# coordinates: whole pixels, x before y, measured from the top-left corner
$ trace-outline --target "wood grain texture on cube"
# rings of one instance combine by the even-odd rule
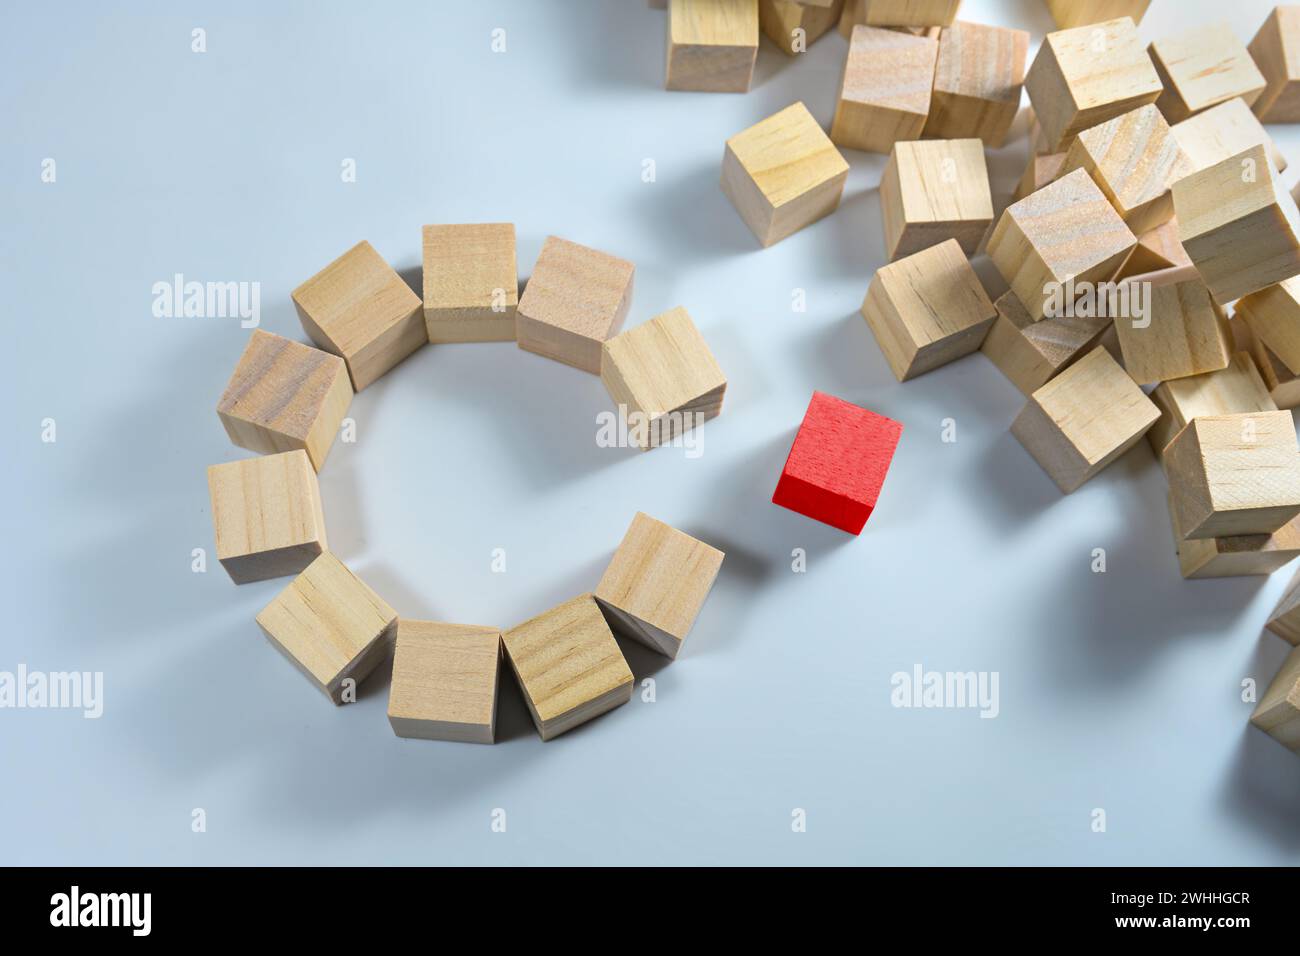
[[[1129,17],[1135,24],[1140,23],[1152,0],[1046,0],[1046,4],[1058,29],[1067,29],[1106,21],[1122,17]]]
[[[1116,316],[1115,325],[1127,372],[1138,384],[1152,384],[1227,368],[1234,350],[1227,317],[1192,266],[1182,266],[1126,280],[1131,315]],[[1145,301],[1145,314],[1138,315],[1132,304]]]
[[[868,26],[854,26],[846,58],[830,134],[831,141],[842,147],[887,154],[896,141],[920,139],[929,114],[939,43],[934,39]]]
[[[1289,123],[1300,122],[1300,5],[1279,5],[1274,8],[1261,26],[1248,46],[1248,51],[1265,80],[1265,87],[1252,105],[1253,112],[1265,123]]]
[[[1300,646],[1300,571],[1298,571],[1288,584],[1286,590],[1268,619],[1266,627],[1270,632],[1282,638],[1292,645]],[[1297,522],[1293,522],[1284,527],[1290,528]]]
[[[667,16],[665,87],[669,90],[716,92],[745,92],[750,88],[759,39],[759,21],[758,0],[669,0]]]
[[[1292,650],[1260,699],[1250,719],[1252,724],[1265,732],[1292,751],[1300,752],[1300,647]]]
[[[941,30],[929,114],[923,130],[923,136],[944,139],[980,138],[989,147],[1001,148],[1019,109],[1030,34],[1023,30],[958,21]]]
[[[263,454],[304,449],[318,471],[322,466],[354,395],[344,360],[331,354],[259,329],[254,331],[218,403],[217,413],[229,437],[237,445]]]
[[[501,653],[501,632],[498,628],[401,619],[396,624],[392,678],[387,714],[395,734],[402,737],[490,744],[494,742]]]
[[[788,56],[794,56],[805,51],[816,40],[831,30],[841,17],[844,0],[830,0],[824,5],[816,5],[788,0],[759,0],[760,27],[765,35]]]
[[[1161,418],[1148,433],[1148,439],[1158,459],[1162,460],[1167,446],[1192,418],[1244,412],[1276,411],[1277,407],[1254,362],[1246,352],[1236,351],[1231,357],[1228,366],[1219,370],[1163,382],[1150,393],[1150,397],[1160,410]]]
[[[858,0],[858,22],[874,26],[913,27],[947,26],[953,23],[960,8],[961,0]]]
[[[1236,97],[1174,124],[1171,129],[1190,164],[1190,172],[1208,168],[1255,145],[1263,145],[1276,170],[1282,173],[1287,167],[1287,161],[1249,106],[1240,98]]]
[[[1237,301],[1236,310],[1237,317],[1246,322],[1253,336],[1284,364],[1293,374],[1300,373],[1300,275],[1251,293]]]
[[[513,223],[485,223],[481,224],[426,224],[422,230],[423,264],[423,312],[429,341],[435,343],[515,340],[515,316],[518,300],[518,280],[515,227]]]
[[[1300,518],[1293,519],[1272,535],[1243,535],[1201,539],[1187,539],[1180,533],[1170,494],[1169,503],[1176,552],[1182,577],[1186,579],[1199,579],[1269,575],[1300,556]]]
[[[1111,324],[1111,319],[1105,316],[1062,316],[1035,322],[1013,292],[1007,291],[994,304],[997,316],[980,349],[1018,389],[1027,397],[1074,361],[1097,346]]]
[[[1300,377],[1291,372],[1284,363],[1253,335],[1243,317],[1237,314],[1229,323],[1237,348],[1246,351],[1252,359],[1272,399],[1279,409],[1289,409],[1300,407]]]
[[[1117,275],[1117,280],[1175,267],[1192,265],[1178,237],[1178,225],[1175,217],[1137,236],[1137,243]]]
[[[1170,122],[1178,122],[1204,109],[1239,96],[1250,106],[1264,90],[1266,83],[1245,46],[1236,36],[1230,23],[1221,22],[1197,25],[1172,36],[1155,40],[1148,49],[1164,88],[1156,104]]]
[[[979,138],[954,140],[929,140],[894,143],[880,183],[880,198],[886,253],[891,260],[909,255],[949,239],[956,239],[966,255],[974,255],[993,218],[993,207],[983,143]]]

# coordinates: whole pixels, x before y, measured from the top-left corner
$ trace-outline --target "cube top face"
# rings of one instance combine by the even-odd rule
[[[1291,414],[1286,411],[1266,411],[1194,418],[1172,442],[1167,453],[1170,461],[1190,461],[1196,473],[1185,477],[1194,482],[1197,495],[1212,512],[1292,507],[1300,512],[1300,451]]]
[[[880,283],[912,342],[921,347],[993,320],[996,310],[957,241],[951,239],[879,268],[874,281]],[[850,410],[857,407],[844,403]]]
[[[310,544],[326,548],[326,538],[316,474],[305,451],[298,450],[209,466],[208,479],[216,535],[217,557],[221,560]]]
[[[670,0],[668,14],[668,31],[671,43],[684,46],[737,46],[747,48],[756,47],[758,43],[759,22],[758,5],[752,0]]]
[[[993,208],[982,139],[977,139],[899,141],[894,144],[890,162],[897,170],[904,218],[909,223],[925,222],[934,223],[992,219]]]
[[[1034,71],[1045,54],[1054,57],[1076,110],[1081,111],[1132,100],[1137,103],[1154,101],[1163,88],[1152,62],[1142,45],[1133,22],[1128,16],[1048,34],[1030,72]]]
[[[1193,267],[1185,266],[1134,278],[1128,281],[1146,283],[1148,290],[1148,321],[1145,326],[1123,318],[1115,320],[1115,328],[1124,359],[1125,370],[1134,381],[1143,384],[1153,384],[1222,369],[1230,363],[1232,344],[1225,314]]]
[[[1146,431],[1159,417],[1158,409],[1103,347],[1099,346],[1057,375],[1032,394],[1031,399],[1061,430],[1090,467],[1102,462],[1127,440]]]
[[[633,676],[593,596],[586,594],[566,602],[503,633],[502,641],[532,711],[542,723],[554,721],[597,699],[631,687]]]
[[[953,23],[959,9],[961,0],[856,0],[860,4],[859,13],[860,22],[877,26],[914,27],[945,26]]]
[[[1078,168],[1008,207],[1004,215],[1017,226],[1042,259],[1056,281],[1063,282],[1069,276],[1081,276],[1111,258],[1132,249],[1137,239],[1088,173]]]
[[[933,38],[858,24],[853,29],[839,97],[846,102],[881,107],[925,117],[929,111],[939,44]]]
[[[425,225],[422,231],[423,259],[423,306],[426,313],[482,313],[512,316],[518,301],[518,281],[515,227],[513,223],[486,223],[482,224],[447,224]],[[500,308],[493,313],[494,305]]]
[[[730,138],[726,144],[770,205],[775,208],[800,198],[813,189],[847,173],[848,164],[802,102],[797,102]]]
[[[1027,31],[959,21],[945,28],[940,35],[933,87],[934,91],[981,100],[1019,104],[1024,76],[1029,38]]]
[[[602,342],[623,318],[636,267],[630,261],[554,236],[547,236],[519,304],[519,312],[530,318]]]
[[[596,598],[681,641],[690,630],[717,576],[724,558],[724,552],[638,511],[597,588]]]
[[[1228,23],[1221,22],[1196,26],[1174,36],[1157,40],[1151,44],[1150,52],[1154,62],[1167,80],[1159,103],[1163,112],[1174,121],[1239,95],[1248,104],[1253,103],[1267,84],[1253,60]]]
[[[257,328],[253,333],[218,404],[218,412],[303,442],[307,441],[316,423],[334,395],[345,391],[344,409],[352,394],[345,364],[339,357]]]
[[[1084,166],[1094,173],[1095,180],[1120,213],[1124,215],[1167,194],[1172,183],[1191,171],[1191,167],[1165,119],[1154,105],[1148,104],[1079,133],[1070,151],[1071,156],[1086,157]]]
[[[829,493],[859,502],[875,503],[878,497],[903,430],[901,423],[824,393],[814,391],[783,471],[783,479],[788,476]]]
[[[1135,24],[1140,23],[1150,3],[1150,0],[1089,0],[1085,3],[1078,0],[1045,0],[1057,27],[1062,29],[1072,28],[1120,17],[1130,17]]]
[[[292,298],[335,350],[344,357],[355,356],[379,337],[410,318],[422,304],[413,291],[367,241],[363,240],[293,291]]]
[[[634,328],[621,333],[605,343],[602,357],[602,377],[611,388],[611,394],[651,418],[692,406],[726,386],[726,379],[704,340],[685,309],[677,307]]]
[[[499,628],[400,619],[397,625],[392,681],[388,709],[388,717],[407,720],[491,728],[494,723],[498,669],[501,653]]]
[[[1280,172],[1286,169],[1286,161],[1250,107],[1239,96],[1174,124],[1171,129],[1190,165],[1190,172],[1202,170],[1257,145],[1265,146],[1275,168]]]

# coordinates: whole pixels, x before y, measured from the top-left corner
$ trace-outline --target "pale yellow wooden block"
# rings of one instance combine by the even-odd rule
[[[1275,405],[1280,409],[1289,409],[1300,407],[1300,377],[1291,372],[1271,351],[1254,337],[1243,317],[1237,314],[1229,323],[1232,330],[1237,349],[1245,351],[1250,355]]]
[[[797,102],[726,140],[720,185],[744,221],[763,246],[769,246],[829,214],[838,206],[848,172],[848,164],[802,102]]]
[[[388,654],[397,613],[329,551],[321,554],[256,616],[257,623],[272,643],[336,704],[355,701],[355,688]]]
[[[1012,433],[1065,494],[1074,491],[1135,445],[1160,416],[1157,408],[1102,346],[1098,346],[1035,391],[1011,427]]]
[[[355,390],[359,392],[428,342],[420,299],[369,243],[363,240],[293,291],[292,296],[305,332],[322,349],[344,358]]]
[[[1287,167],[1287,161],[1249,106],[1238,96],[1174,124],[1171,129],[1193,171],[1208,168],[1255,145],[1264,145],[1276,170],[1282,173]]]
[[[837,23],[842,13],[844,0],[828,0],[824,5],[796,2],[792,0],[759,0],[760,28],[786,55],[793,56],[806,51],[813,42],[831,30]]]
[[[724,552],[638,511],[595,591],[595,597],[617,631],[671,658],[675,658],[709,594],[725,556]]]
[[[1267,629],[1293,645],[1300,646],[1300,572],[1299,570],[1289,583],[1283,596],[1272,613],[1266,625]],[[1288,527],[1295,524],[1294,520]]]
[[[727,381],[703,338],[685,309],[679,306],[607,341],[603,346],[601,377],[612,399],[628,412],[636,412],[644,419],[635,434],[643,451],[666,444],[721,412]]]
[[[1164,88],[1156,104],[1172,124],[1217,104],[1239,96],[1250,106],[1265,89],[1265,80],[1245,47],[1227,22],[1196,25],[1173,36],[1151,42],[1148,50]]]
[[[874,26],[916,27],[947,26],[953,24],[962,0],[859,0],[857,14],[858,22]]]
[[[1245,321],[1254,337],[1287,366],[1293,374],[1300,373],[1300,275],[1255,292],[1238,300],[1235,310],[1238,318]]]
[[[1125,17],[1047,34],[1026,74],[1025,87],[1043,132],[1044,152],[1063,151],[1079,132],[1156,100],[1162,90],[1161,82],[1131,20]]]
[[[207,472],[218,559],[237,585],[301,572],[328,546],[317,477],[305,450],[297,450],[209,466]]]
[[[1300,212],[1267,157],[1265,146],[1257,145],[1207,168],[1193,173],[1176,182],[1172,189],[1181,243],[1217,300],[1224,304],[1300,273]]]
[[[217,413],[231,440],[238,446],[264,453],[304,449],[318,471],[322,466],[354,394],[344,361],[337,356],[259,329],[254,331],[218,403]]]
[[[1001,147],[1019,109],[1026,65],[1029,34],[1022,30],[958,21],[941,30],[929,115],[922,134],[928,138],[953,139],[977,137],[990,147]]]
[[[554,236],[547,236],[516,310],[516,338],[520,348],[599,376],[602,344],[619,330],[626,316],[632,297],[635,267],[627,260]]]
[[[1226,368],[1202,374],[1163,382],[1150,393],[1150,397],[1161,411],[1161,418],[1148,433],[1148,439],[1158,459],[1162,460],[1167,446],[1192,418],[1244,412],[1275,411],[1277,407],[1251,357],[1243,351],[1235,351]]]
[[[1011,198],[1011,202],[1016,202],[1037,191],[1059,178],[1064,166],[1067,154],[1061,153],[1032,154]]]
[[[954,238],[879,268],[873,278],[860,309],[898,381],[910,379],[978,350],[997,313],[974,270]]]
[[[1152,0],[1046,0],[1046,4],[1058,29],[1067,29],[1106,21],[1122,17],[1130,17],[1135,23],[1140,23]]]
[[[949,239],[956,239],[966,255],[974,255],[993,218],[993,207],[983,143],[980,139],[902,141],[894,144],[879,185],[886,253],[891,260],[906,256]]]
[[[1254,534],[1271,534],[1300,513],[1300,452],[1291,415],[1283,410],[1196,417],[1167,446],[1163,460],[1173,498],[1177,526],[1191,539]]]
[[[515,317],[518,300],[518,280],[515,227],[513,223],[487,223],[483,224],[444,224],[424,225],[422,232],[423,262],[423,312],[429,341],[435,343],[494,341],[513,341],[515,337]]]
[[[1170,185],[1191,171],[1191,166],[1165,120],[1154,105],[1148,104],[1080,132],[1069,148],[1061,175],[1077,169],[1086,169],[1134,234],[1147,232],[1174,217]]]
[[[997,316],[980,349],[1026,397],[1030,395],[1063,369],[1101,343],[1102,337],[1111,325],[1110,318],[1103,316],[1062,316],[1035,322],[1013,292],[1007,291],[994,304]]]
[[[1029,196],[1006,207],[987,242],[987,255],[1034,319],[1041,318],[1062,295],[1065,281],[1072,276],[1075,284],[1109,281],[1123,264],[1138,241],[1088,173],[1080,168],[1063,176]]]
[[[867,25],[870,8],[867,0],[844,0],[842,13],[838,25],[838,31],[847,41],[851,36],[853,28],[858,25]],[[927,36],[937,41],[942,25],[910,25],[876,23],[872,25],[885,29],[906,32],[915,36]],[[915,5],[920,9],[928,0],[921,0]],[[879,19],[880,8],[877,8],[876,13]]]
[[[1137,236],[1137,244],[1117,275],[1117,280],[1174,267],[1192,265],[1178,238],[1178,225],[1175,217],[1158,226]]]
[[[1203,539],[1185,539],[1181,534],[1170,495],[1169,505],[1174,534],[1175,547],[1183,579],[1193,579],[1269,575],[1300,556],[1300,518],[1293,519],[1272,535],[1244,535]]]
[[[668,0],[665,87],[670,90],[718,92],[745,92],[750,88],[759,40],[759,21],[758,0]]]
[[[394,732],[399,737],[494,744],[501,654],[501,631],[496,628],[402,619],[397,621],[392,676],[387,713]]]
[[[897,141],[920,139],[929,113],[938,48],[936,39],[868,26],[854,26],[846,59],[830,135],[831,141],[842,147],[886,154]]]
[[[630,700],[633,688],[632,673],[593,595],[586,593],[502,633],[503,646],[540,736],[547,741]]]
[[[1260,700],[1250,719],[1252,724],[1265,732],[1292,751],[1300,752],[1300,646],[1291,651]]]
[[[1181,266],[1125,280],[1127,288],[1121,287],[1118,301],[1124,302],[1124,291],[1128,292],[1128,314],[1115,316],[1115,326],[1127,373],[1139,384],[1152,384],[1227,368],[1234,349],[1226,314],[1214,300],[1193,266]],[[1140,315],[1136,304],[1144,301],[1145,307]]]
[[[1265,80],[1265,88],[1251,107],[1264,123],[1289,123],[1300,122],[1300,5],[1278,5],[1268,16],[1248,46],[1248,51]]]

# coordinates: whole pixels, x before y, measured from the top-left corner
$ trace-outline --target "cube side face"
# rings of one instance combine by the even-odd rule
[[[501,650],[499,629],[401,619],[397,624],[392,680],[387,713],[398,736],[492,743],[494,734]]]
[[[1233,349],[1226,317],[1199,277],[1184,281],[1159,284],[1147,281],[1148,295],[1146,325],[1137,319],[1117,318],[1114,325],[1123,355],[1125,371],[1138,383],[1151,384],[1224,369],[1230,362]],[[1145,281],[1139,276],[1131,288]]]
[[[818,485],[796,477],[788,473],[783,473],[779,480],[772,499],[773,503],[794,512],[855,536],[860,534],[873,510],[873,506],[841,494],[836,494]]]
[[[1300,121],[1300,12],[1293,4],[1275,7],[1248,46],[1248,51],[1265,79],[1266,87],[1250,107],[1263,122],[1283,123]]]
[[[1257,145],[1263,145],[1275,168],[1280,172],[1286,169],[1287,161],[1251,109],[1240,98],[1234,98],[1174,124],[1170,129],[1191,166],[1188,172],[1198,172]]]
[[[1294,230],[1295,224],[1282,208],[1272,205],[1254,211],[1202,235],[1183,238],[1184,247],[1216,300],[1226,303],[1300,274],[1300,238]]]
[[[1236,352],[1230,358],[1228,366],[1223,369],[1161,383],[1149,396],[1161,411],[1161,418],[1148,434],[1153,449],[1162,460],[1168,446],[1188,422],[1198,417],[1264,411],[1276,411],[1277,407],[1250,356],[1243,352]]]
[[[423,263],[423,310],[428,338],[432,342],[505,341],[514,339],[514,321],[518,298],[518,277],[515,227],[513,223],[425,225],[422,231]]]
[[[997,148],[1002,145],[1018,110],[1024,80],[1029,34],[1025,31],[957,21],[943,30],[940,36],[930,111],[923,135],[946,139],[977,137],[990,147]]]
[[[770,245],[776,208],[765,195],[728,143],[724,150],[721,180],[721,188],[745,224],[764,247]]]
[[[1239,318],[1245,321],[1254,337],[1265,346],[1294,373],[1300,368],[1300,277],[1293,277],[1253,293],[1239,300],[1236,307]]]
[[[1129,17],[1136,24],[1140,23],[1152,0],[1093,0],[1093,2],[1081,3],[1077,0],[1045,0],[1048,8],[1058,29],[1068,29],[1122,17]]]
[[[1250,719],[1252,724],[1270,735],[1291,750],[1300,752],[1300,648],[1291,651],[1263,695]]]
[[[677,307],[615,337],[604,343],[601,374],[607,385],[615,381],[614,391],[626,392],[626,405],[654,419],[671,412],[696,408],[703,412],[702,401],[726,388],[726,379],[703,338],[684,308]],[[721,402],[712,410],[715,415]]]
[[[841,185],[848,172],[848,164],[802,102],[797,102],[728,139],[726,146],[773,210],[774,218],[785,204],[796,202],[819,188],[838,181]]]
[[[1010,430],[1013,435],[1063,493],[1070,494],[1096,473],[1092,464],[1086,460],[1056,422],[1032,396],[1013,422]]]
[[[1300,578],[1300,571],[1289,583],[1285,593],[1266,624],[1268,630],[1295,646],[1300,646],[1300,589],[1296,586]]]
[[[1027,396],[1049,380],[1054,370],[1043,355],[1031,345],[1019,328],[1003,314],[999,314],[980,349],[1020,392]]]
[[[878,270],[872,280],[860,310],[885,358],[897,380],[901,382],[909,378],[919,347],[909,334],[901,316],[886,290]]]
[[[1228,535],[1271,533],[1300,513],[1300,454],[1290,413],[1281,411],[1197,418],[1184,431],[1194,430],[1198,441],[1209,513],[1200,522],[1183,524],[1187,536],[1202,538]]]
[[[1173,182],[1190,172],[1191,167],[1165,119],[1153,105],[1146,105],[1080,133],[1071,148],[1065,165],[1067,170],[1074,168],[1076,153],[1087,153],[1089,172],[1131,230],[1136,233],[1149,231],[1172,217],[1173,209],[1170,188]]]
[[[1204,109],[1235,97],[1241,97],[1248,105],[1254,102],[1267,85],[1247,50],[1238,40],[1227,23],[1200,26],[1153,42],[1149,52],[1163,79],[1169,79],[1157,104],[1170,121],[1177,122]]]
[[[944,26],[953,24],[962,0],[895,0],[857,0],[861,4],[859,14],[861,22],[878,26],[915,27]]]
[[[929,114],[938,44],[934,39],[866,26],[854,26],[844,69],[831,134],[832,142],[850,148],[887,154],[894,142],[920,138]]]

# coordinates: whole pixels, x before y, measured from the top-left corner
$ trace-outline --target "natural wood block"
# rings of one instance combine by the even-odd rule
[[[850,37],[854,26],[868,24],[869,7],[867,0],[845,0],[842,13],[838,25],[838,31],[847,41]],[[878,24],[872,24],[885,29],[905,32],[915,36],[927,36],[937,41],[942,25],[937,24],[928,26],[916,25]]]
[[[1276,171],[1281,172],[1287,168],[1287,161],[1256,116],[1243,100],[1237,97],[1206,110],[1173,125],[1171,129],[1191,167],[1189,172],[1204,169],[1242,152],[1255,145],[1264,145]]]
[[[671,658],[675,658],[709,594],[724,559],[723,552],[638,511],[593,594],[615,630]]]
[[[1270,123],[1287,123],[1300,122],[1300,5],[1278,5],[1268,16],[1248,46],[1248,51],[1265,80],[1265,87],[1251,107],[1262,121]]]
[[[1178,238],[1178,225],[1175,217],[1154,228],[1137,236],[1137,244],[1117,275],[1117,280],[1179,266],[1191,266],[1191,261]]]
[[[516,337],[520,348],[599,376],[603,342],[618,331],[625,318],[631,302],[635,267],[630,261],[554,236],[547,236],[516,311]]]
[[[607,341],[603,346],[601,379],[614,402],[643,417],[645,427],[637,431],[638,443],[643,450],[669,443],[684,432],[720,414],[727,380],[685,308],[677,307]]]
[[[918,27],[947,26],[954,22],[961,4],[961,0],[858,0],[858,22],[874,26]]]
[[[1238,300],[1235,310],[1238,318],[1245,321],[1254,337],[1265,346],[1293,373],[1300,373],[1300,275],[1264,288]]]
[[[359,392],[428,342],[420,299],[368,242],[363,240],[293,291],[292,296],[305,332],[318,347],[344,358],[355,390]]]
[[[423,312],[429,341],[435,343],[494,341],[513,341],[515,337],[515,316],[518,298],[515,225],[511,223],[424,225],[422,232],[423,258]]]
[[[1104,316],[1062,316],[1035,322],[1013,292],[1007,291],[994,304],[997,315],[980,349],[1024,395],[1029,396],[1063,369],[1101,343],[1102,337],[1111,325],[1111,318]]]
[[[860,309],[898,381],[905,381],[978,350],[997,312],[955,238],[884,266],[875,273]]]
[[[1081,131],[1155,101],[1163,88],[1148,53],[1143,49],[1132,19],[1122,18],[1047,34],[1026,74],[1025,87],[1042,130],[1047,153],[1065,150],[1074,136]]]
[[[1050,304],[1059,299],[1067,279],[1073,277],[1076,289],[1082,284],[1108,281],[1118,270],[1138,241],[1086,170],[1079,169],[1065,175],[1031,195],[1008,206],[999,219],[987,244],[987,254],[1034,320],[1042,317]]]
[[[1149,46],[1149,52],[1164,88],[1156,104],[1170,122],[1178,122],[1204,109],[1240,96],[1248,105],[1254,103],[1267,84],[1246,48],[1236,36],[1230,24],[1220,22],[1195,26],[1176,35],[1155,41]]]
[[[1300,406],[1300,377],[1291,372],[1266,346],[1251,336],[1246,345],[1271,397],[1279,409],[1292,409]],[[1231,325],[1245,328],[1245,322],[1239,318]],[[1240,344],[1243,337],[1238,329],[1237,339]]]
[[[1291,651],[1257,705],[1250,719],[1252,724],[1267,733],[1292,751],[1300,752],[1300,647]]]
[[[1065,494],[1075,490],[1129,450],[1159,417],[1159,411],[1107,351],[1099,345],[1035,391],[1011,427],[1012,433]]]
[[[1286,591],[1271,615],[1266,625],[1268,630],[1294,645],[1300,646],[1300,572],[1297,572],[1288,585]],[[1283,528],[1288,529],[1295,525],[1294,521]]]
[[[1037,191],[1057,179],[1063,170],[1067,153],[1052,153],[1042,154],[1034,153],[1031,157],[1011,198],[1011,202],[1016,202]]]
[[[1086,169],[1134,234],[1150,231],[1173,217],[1173,207],[1170,189],[1173,182],[1191,172],[1191,167],[1163,116],[1154,105],[1148,104],[1078,133],[1069,149],[1062,174],[1078,169]]]
[[[1146,299],[1145,315],[1115,316],[1115,326],[1127,373],[1139,384],[1152,384],[1227,368],[1234,349],[1226,315],[1211,295],[1192,266],[1182,266],[1128,279],[1130,304]]]
[[[237,445],[263,454],[304,449],[317,471],[322,466],[353,397],[353,389],[342,358],[259,329],[254,331],[218,403],[217,413],[231,440]]]
[[[1280,410],[1196,417],[1166,447],[1164,461],[1173,498],[1177,524],[1187,538],[1194,539],[1236,535],[1271,534],[1300,513],[1300,452],[1291,415]]]
[[[1182,577],[1188,579],[1268,575],[1300,556],[1300,518],[1294,519],[1271,535],[1247,535],[1189,540],[1182,537],[1170,495],[1169,504],[1174,533],[1175,546]]]
[[[720,92],[746,92],[750,88],[759,40],[759,21],[758,0],[668,0],[665,87],[669,90]]]
[[[880,198],[886,252],[891,260],[909,255],[949,239],[956,239],[966,255],[973,255],[992,222],[993,206],[982,140],[977,139],[898,142],[894,144],[880,182]]]
[[[304,449],[209,466],[207,472],[218,559],[237,585],[302,572],[327,546],[321,499],[316,474]]]
[[[1163,382],[1150,393],[1150,397],[1160,410],[1161,418],[1148,433],[1148,439],[1158,459],[1162,459],[1168,444],[1195,417],[1277,410],[1277,406],[1271,397],[1251,357],[1244,352],[1238,351],[1232,355],[1226,368],[1202,374]]]
[[[344,702],[344,681],[350,679],[358,684],[387,656],[397,615],[395,611],[330,552],[323,552],[257,615],[256,621],[271,642],[336,704]]]
[[[990,147],[1001,147],[1018,111],[1023,86],[1029,37],[1027,31],[959,21],[941,30],[929,114],[923,132],[926,137],[945,139],[979,138]]]
[[[763,246],[771,245],[829,214],[838,206],[849,166],[801,101],[797,102],[728,139],[724,152],[721,187],[742,218]]]
[[[1216,299],[1223,304],[1300,273],[1300,213],[1268,159],[1265,147],[1258,145],[1177,181],[1172,188],[1180,241]]]
[[[855,26],[850,40],[830,135],[831,140],[842,147],[886,154],[896,141],[920,139],[929,113],[939,42],[928,37],[868,26]]]
[[[400,737],[490,744],[494,742],[501,652],[501,631],[496,628],[402,619],[397,620],[393,666],[387,716],[395,734]]]
[[[903,424],[825,393],[815,391],[799,428],[773,496],[773,503],[851,534],[858,535],[876,507],[882,487],[903,430]]]
[[[1046,4],[1058,29],[1065,29],[1083,26],[1123,17],[1130,17],[1135,24],[1140,23],[1152,0],[1046,0]]]
[[[792,0],[759,0],[760,28],[782,52],[790,56],[803,52],[816,40],[833,28],[841,17],[844,0],[830,0],[824,5],[796,2]]]
[[[503,633],[502,643],[540,736],[547,741],[630,700],[633,688],[633,675],[593,596],[585,593]]]

